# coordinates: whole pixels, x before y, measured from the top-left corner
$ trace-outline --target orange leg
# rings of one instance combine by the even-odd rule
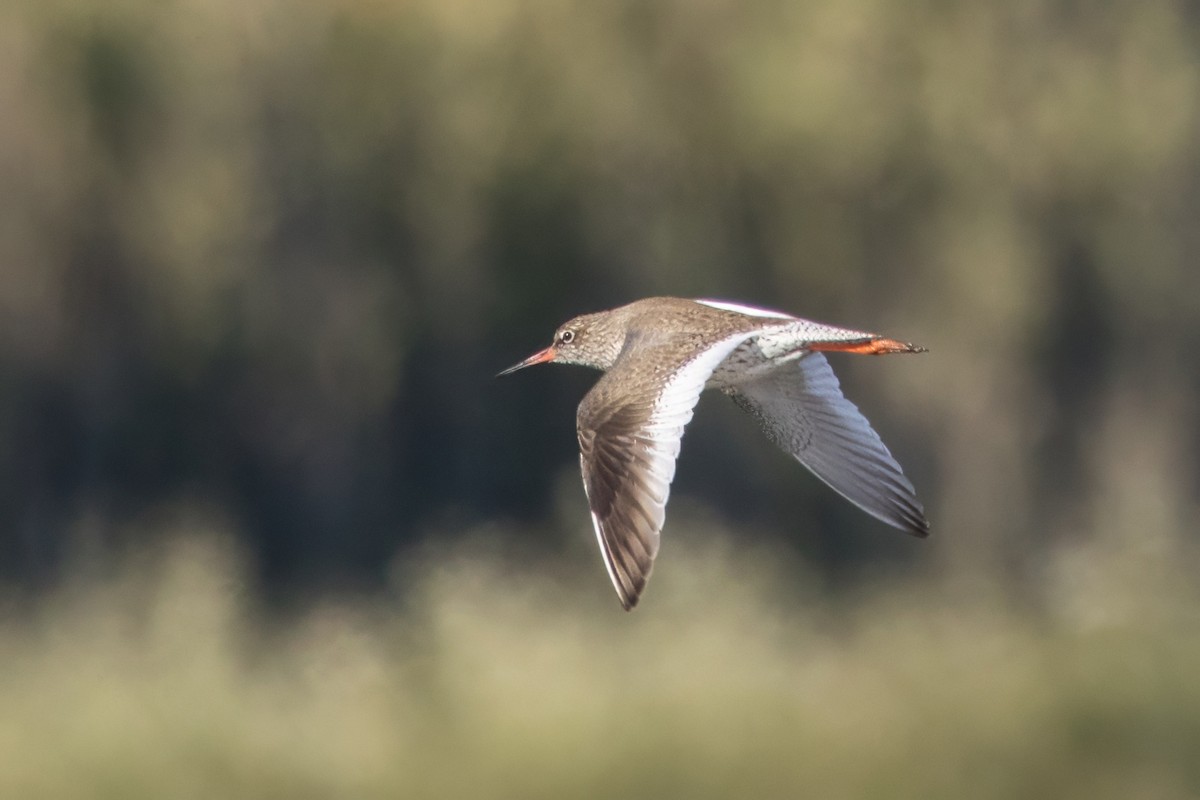
[[[834,351],[874,355],[897,353],[914,353],[927,352],[927,348],[921,346],[881,337],[877,337],[872,339],[813,343],[809,345],[809,349],[817,351]]]

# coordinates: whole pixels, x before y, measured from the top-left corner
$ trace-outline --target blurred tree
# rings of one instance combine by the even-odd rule
[[[572,408],[591,378],[563,373],[496,385],[489,376],[542,343],[564,317],[651,294],[726,296],[909,338],[932,348],[922,361],[846,363],[846,385],[908,466],[935,523],[933,549],[946,564],[1023,572],[1040,544],[1068,534],[1115,535],[1112,480],[1129,481],[1128,504],[1152,496],[1168,536],[1190,534],[1200,482],[1200,368],[1191,356],[1200,318],[1197,152],[1200,87],[1196,17],[1172,0],[1088,5],[1036,0],[986,8],[964,3],[736,3],[348,2],[300,8],[277,0],[98,4],[17,2],[0,10],[0,560],[9,578],[44,580],[81,537],[102,551],[153,534],[137,523],[165,507],[201,503],[232,519],[276,581],[373,580],[406,544],[498,517],[549,520],[558,476],[574,471]],[[712,420],[685,445],[676,497],[694,497],[828,563],[852,564],[911,551],[840,508],[841,501],[750,437],[730,434],[738,415],[711,409]],[[728,484],[731,463],[748,479]]]

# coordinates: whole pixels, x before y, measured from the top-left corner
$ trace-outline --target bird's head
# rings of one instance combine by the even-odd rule
[[[612,317],[612,312],[601,312],[576,317],[563,324],[556,330],[551,345],[509,368],[500,372],[500,376],[509,374],[523,368],[537,364],[551,362],[583,365],[607,370],[615,361],[624,343],[624,335],[620,327]]]

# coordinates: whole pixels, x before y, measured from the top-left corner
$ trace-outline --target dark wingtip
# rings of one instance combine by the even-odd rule
[[[930,525],[923,513],[910,516],[905,520],[907,524],[904,528],[904,531],[915,537],[924,539],[928,537],[930,533]]]
[[[930,533],[930,523],[925,515],[923,507],[918,503],[905,499],[895,507],[896,515],[890,518],[883,518],[885,522],[902,531],[917,538],[927,538]]]
[[[637,606],[640,599],[640,594],[644,587],[644,582],[642,586],[636,586],[630,591],[622,591],[618,593],[619,600],[624,610],[628,612],[632,611]]]

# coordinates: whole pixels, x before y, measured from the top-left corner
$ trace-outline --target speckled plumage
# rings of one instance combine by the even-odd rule
[[[719,388],[757,419],[768,437],[844,496],[884,522],[923,537],[929,526],[910,483],[864,417],[845,399],[821,350],[866,353],[921,352],[921,348],[866,332],[835,327],[783,314],[719,301],[651,297],[608,311],[576,317],[558,328],[551,346],[500,374],[547,361],[587,365],[606,372],[578,406],[577,431],[585,489],[604,562],[625,609],[635,606],[653,567],[682,436],[700,393],[706,388]]]

